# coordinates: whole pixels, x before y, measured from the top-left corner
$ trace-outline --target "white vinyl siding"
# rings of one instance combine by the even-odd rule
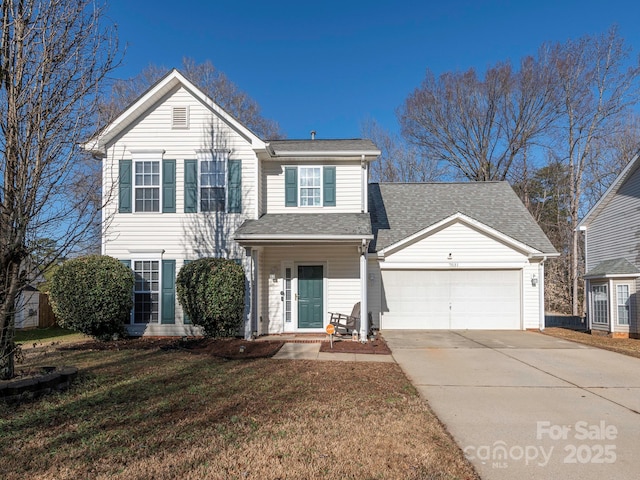
[[[286,266],[292,267],[292,291],[293,299],[291,307],[294,321],[297,316],[297,302],[295,302],[297,265],[323,265],[325,280],[323,327],[328,323],[328,312],[339,312],[350,313],[355,303],[360,301],[359,256],[355,246],[335,246],[283,246],[265,247],[261,254],[261,297],[262,301],[259,307],[259,315],[262,319],[260,330],[260,334],[281,333],[284,329],[285,307],[282,294],[286,285],[283,278]],[[275,273],[275,282],[269,278],[271,273]]]
[[[175,259],[179,269],[185,259],[192,260],[203,257],[221,255],[231,258],[243,258],[246,267],[245,251],[233,239],[233,235],[239,226],[248,218],[255,218],[256,208],[256,175],[257,159],[251,143],[228,126],[183,88],[178,88],[165,97],[164,101],[153,108],[119,138],[115,144],[108,145],[103,170],[104,213],[102,253],[121,259],[136,259],[136,252],[147,251],[164,251],[163,258]],[[232,152],[234,159],[242,160],[242,214],[206,215],[184,214],[184,160],[198,160],[198,151],[218,148]],[[165,159],[174,159],[176,171],[176,214],[166,215],[142,212],[132,214],[118,213],[117,181],[119,174],[119,161],[114,159],[151,160],[148,152],[152,152],[160,163]],[[202,332],[198,326],[183,324],[182,310],[176,300],[176,315],[175,324],[162,324],[158,323],[131,325],[130,330],[138,328],[131,334],[142,335],[197,335]],[[174,105],[189,107],[189,130],[172,130],[172,109]],[[217,139],[212,140],[212,131],[217,132]],[[162,192],[160,192],[160,210],[162,205]],[[133,177],[136,168],[132,165]],[[135,182],[132,177],[132,191]]]
[[[316,213],[322,209],[335,213],[360,213],[362,204],[362,168],[359,161],[326,161],[323,165],[336,167],[336,206],[322,207],[322,203],[316,208],[307,206],[285,207],[285,166],[308,166],[301,162],[297,163],[289,160],[281,162],[269,160],[262,163],[262,199],[263,203],[261,211],[265,213]]]

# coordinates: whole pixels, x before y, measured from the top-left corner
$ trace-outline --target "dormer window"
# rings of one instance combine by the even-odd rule
[[[172,108],[172,129],[189,129],[189,110],[187,106],[176,106]]]

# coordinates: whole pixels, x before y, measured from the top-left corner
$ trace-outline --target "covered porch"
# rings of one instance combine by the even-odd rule
[[[323,333],[329,321],[330,312],[350,313],[355,303],[360,302],[362,311],[367,313],[367,255],[368,245],[372,238],[369,214],[311,214],[279,214],[263,215],[259,220],[248,220],[236,231],[235,240],[245,248],[250,260],[251,269],[249,285],[250,309],[245,336],[290,333]],[[361,335],[365,338],[368,330],[367,315],[363,315],[360,324]]]

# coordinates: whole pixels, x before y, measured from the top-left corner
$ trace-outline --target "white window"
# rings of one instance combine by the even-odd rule
[[[160,161],[135,161],[135,212],[160,212]]]
[[[135,278],[133,324],[158,323],[160,306],[160,260],[133,260],[133,267]]]
[[[591,289],[592,305],[592,322],[600,324],[608,324],[608,308],[607,285],[592,285]]]
[[[200,211],[205,212],[224,212],[226,207],[226,194],[225,190],[226,182],[226,167],[228,152],[224,151],[203,151],[198,153],[200,158],[199,165],[199,187]]]
[[[617,285],[617,302],[618,324],[623,325],[629,325],[630,311],[630,300],[629,285]]]
[[[299,192],[300,206],[312,206],[317,207],[322,205],[322,179],[322,167],[299,167],[298,173],[299,179]]]

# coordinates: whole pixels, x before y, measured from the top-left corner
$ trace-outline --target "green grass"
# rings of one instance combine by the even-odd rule
[[[52,327],[25,330],[16,330],[15,339],[16,343],[21,344],[45,343],[52,342],[58,342],[62,343],[88,339],[89,338],[82,334],[56,326]]]
[[[396,364],[265,360],[226,361],[180,350],[163,351],[158,349],[101,351],[52,349],[45,360],[48,365],[77,365],[81,372],[71,390],[16,407],[0,407],[0,454],[3,479],[169,479],[306,479],[311,478],[478,479],[469,463],[425,403],[413,390],[407,388],[408,381]],[[31,362],[44,360],[33,352]]]

